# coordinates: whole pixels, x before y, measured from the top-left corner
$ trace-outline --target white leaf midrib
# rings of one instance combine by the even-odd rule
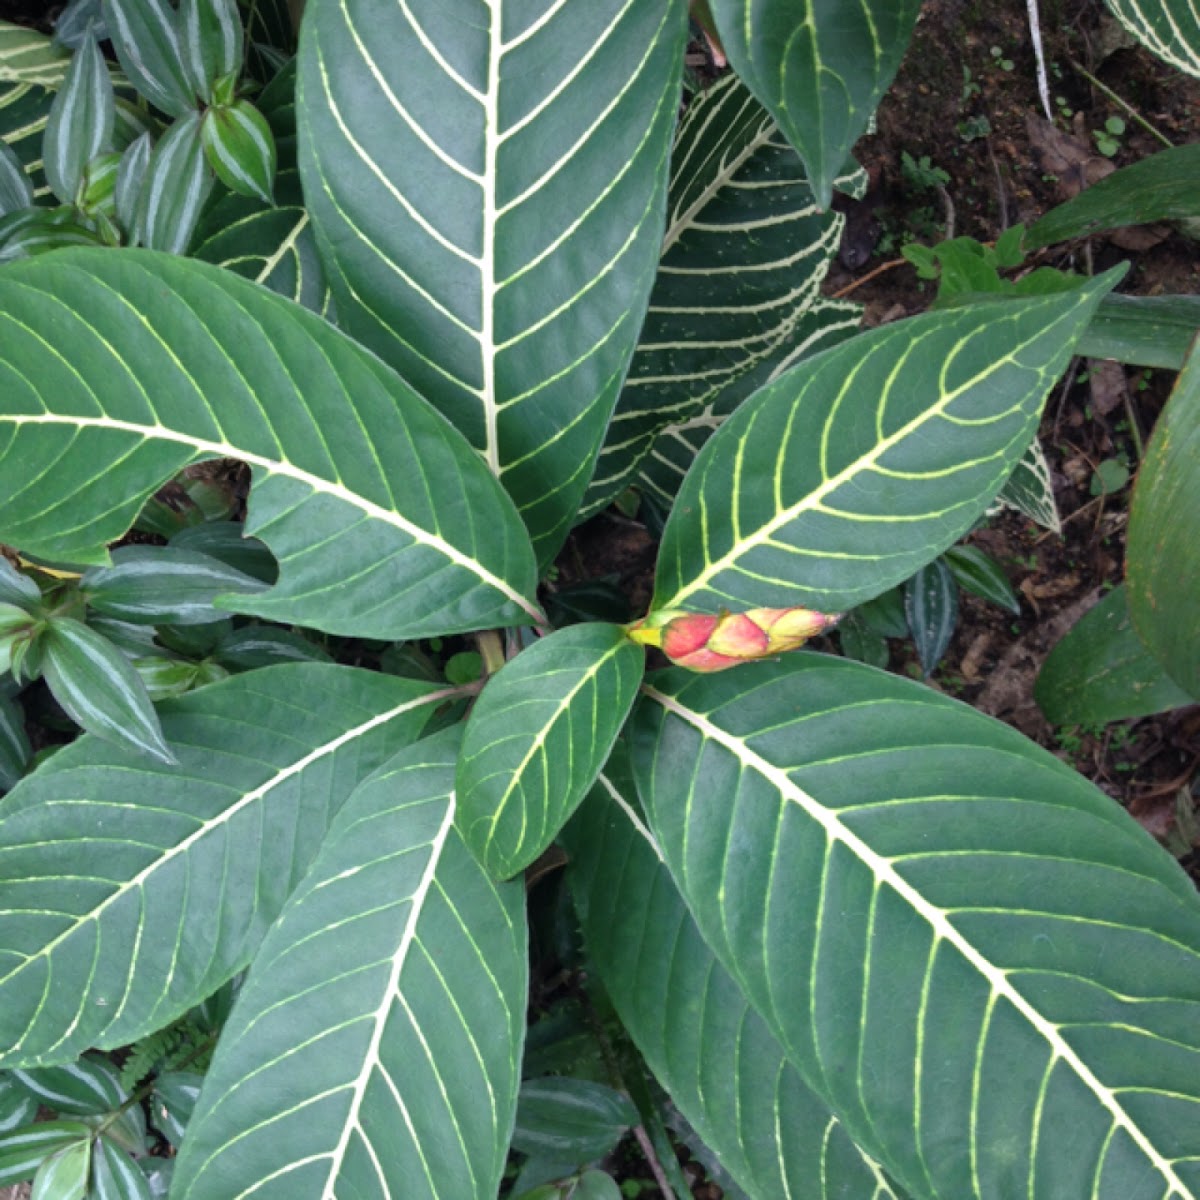
[[[830,841],[843,844],[880,882],[889,885],[932,929],[934,938],[954,947],[987,983],[993,996],[1005,999],[1028,1021],[1050,1048],[1055,1059],[1064,1062],[1162,1175],[1181,1196],[1189,1194],[1170,1161],[1155,1147],[1118,1100],[1115,1091],[1103,1084],[1061,1033],[1060,1027],[1039,1012],[1010,981],[1007,973],[996,966],[952,924],[946,911],[934,905],[898,872],[892,860],[875,851],[836,814],[798,786],[787,773],[750,749],[745,741],[725,731],[704,715],[649,685],[643,685],[642,693],[732,755],[740,764],[770,782],[786,803],[793,803],[821,828]]]

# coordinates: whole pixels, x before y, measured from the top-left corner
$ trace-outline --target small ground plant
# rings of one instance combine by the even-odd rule
[[[1196,215],[1194,146],[1136,164],[993,248],[955,244],[915,257],[943,289],[929,314],[859,333],[857,306],[819,294],[842,224],[830,200],[863,184],[849,153],[895,73],[917,20],[918,0],[807,6],[780,0],[710,0],[699,13],[733,69],[679,107],[689,12],[684,0],[309,1],[295,60],[262,13],[219,0],[107,0],[100,10],[121,70],[105,61],[86,22],[74,57],[27,40],[22,102],[46,103],[40,157],[21,133],[0,164],[0,540],[1,763],[8,786],[0,813],[0,1184],[31,1177],[41,1197],[199,1200],[618,1196],[604,1158],[633,1128],[665,1193],[688,1194],[671,1145],[685,1143],[734,1196],[1200,1198],[1200,899],[1176,863],[1106,796],[1016,732],[921,684],[832,652],[831,630],[866,659],[891,627],[913,630],[927,671],[938,661],[959,585],[1016,603],[995,563],[956,545],[998,498],[1029,506],[1042,401],[1086,339],[1162,340],[1161,309],[1111,297],[1123,274],[1016,273],[1028,251],[1117,223]],[[1184,698],[1199,695],[1195,515],[1200,366],[1185,365],[1142,536],[1171,546],[1170,572],[1147,550],[1129,589],[1142,650]],[[663,523],[649,611],[625,614],[611,592],[555,590],[554,563],[574,525],[631,492]],[[587,983],[553,1004],[530,992],[530,962],[554,954]],[[143,127],[119,134],[123,105]]]

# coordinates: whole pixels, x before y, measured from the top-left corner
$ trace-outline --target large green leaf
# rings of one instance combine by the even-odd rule
[[[1034,696],[1045,717],[1054,724],[1096,724],[1152,714],[1188,704],[1193,698],[1174,683],[1134,628],[1129,612],[1127,589],[1123,584],[1086,612],[1048,654],[1035,681]],[[1191,652],[1194,658],[1197,642],[1191,642]]]
[[[470,855],[454,828],[453,776],[458,732],[450,730],[408,749],[386,763],[348,799],[315,863],[264,941],[219,1045],[175,1169],[172,1196],[184,1200],[223,1200],[252,1193],[255,1197],[389,1197],[495,1200],[512,1130],[525,1026],[526,942],[522,883],[494,885]]]
[[[772,353],[815,299],[839,241],[844,218],[817,210],[800,161],[763,108],[733,74],[692,100],[680,125],[672,155],[667,227],[660,264],[636,351],[585,501],[584,510],[600,508],[623,490],[660,429],[692,417],[736,379]]]
[[[1108,6],[1128,30],[1158,56],[1185,72],[1200,78],[1200,12],[1193,0],[1107,0]]]
[[[160,1028],[206,997],[244,965],[312,859],[335,811],[363,776],[418,735],[440,693],[413,681],[323,663],[278,666],[236,677],[159,706],[163,729],[180,765],[171,768],[86,736],[63,750],[0,801],[0,1063],[19,1066],[69,1061],[88,1046],[119,1046]]]
[[[804,359],[839,344],[854,334],[861,322],[862,308],[852,301],[820,298],[801,314],[784,337],[765,355],[699,409],[681,421],[669,423],[658,431],[649,452],[638,465],[637,484],[669,510],[687,473],[701,448],[732,412],[757,389]]]
[[[1189,144],[1161,151],[1113,173],[1043,216],[1025,233],[1025,246],[1030,249],[1123,226],[1162,220],[1200,216],[1200,144]]]
[[[365,0],[315,0],[308,8],[300,57],[300,163],[308,204],[331,275],[340,322],[396,368],[465,434],[516,501],[543,563],[551,559],[576,515],[638,334],[661,243],[669,144],[675,124],[686,17],[684,0],[501,0],[451,13],[443,0],[414,0],[385,8]]]
[[[1088,327],[1078,342],[1077,351],[1081,356],[1114,359],[1124,363],[1180,370],[1200,326],[1200,296],[1174,295],[1148,297],[1113,294],[1105,297]]]
[[[489,681],[468,719],[457,777],[458,825],[469,847],[494,876],[507,879],[531,864],[544,851],[596,779],[633,704],[643,668],[644,652],[616,626],[591,621],[561,630],[540,640],[507,664]]]
[[[571,860],[570,877],[589,956],[624,1024],[660,1083],[724,1168],[752,1200],[798,1197],[807,1200],[883,1200],[901,1195],[884,1180],[877,1165],[859,1152],[827,1107],[804,1083],[766,1026],[702,938],[638,813],[623,756],[618,754],[563,835]]]
[[[1200,352],[1194,349],[1158,422],[1138,474],[1130,514],[1126,565],[1129,588],[1129,609],[1135,628],[1170,677],[1190,694],[1200,700],[1200,435]]]
[[[879,594],[953,544],[983,512],[1033,437],[1044,396],[1069,359],[1073,341],[1121,273],[1118,269],[1067,293],[946,310],[876,329],[797,365],[746,401],[705,446],[687,477],[665,531],[656,576],[655,607],[708,611],[801,605],[836,612]]]
[[[843,659],[801,652],[778,661],[700,677],[676,669],[652,678],[634,716],[634,766],[650,829],[703,936],[764,1019],[808,1084],[824,1098],[859,1145],[916,1195],[943,1198],[1194,1197],[1200,1194],[1200,896],[1174,861],[1106,795],[1016,732],[920,685]]]
[[[533,615],[534,557],[512,504],[460,436],[386,367],[315,315],[216,267],[145,251],[64,252],[8,265],[0,274],[0,540],[54,560],[106,562],[105,544],[122,535],[153,490],[187,463],[224,454],[250,463],[255,478],[246,530],[267,542],[280,562],[280,582],[268,593],[228,600],[238,611],[358,636],[399,639],[517,622]],[[64,523],[61,509],[69,502],[74,517]]]
[[[730,63],[770,113],[803,159],[819,206],[829,206],[834,182],[899,67],[917,19],[921,0],[802,0],[708,0]]]

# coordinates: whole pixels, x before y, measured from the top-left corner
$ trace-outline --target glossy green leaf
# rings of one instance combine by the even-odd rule
[[[1049,465],[1039,439],[1035,437],[1026,448],[1013,471],[996,497],[997,504],[990,511],[1009,508],[1020,513],[1044,528],[1057,533],[1061,533],[1061,521],[1053,489]]]
[[[33,1178],[41,1163],[48,1157],[82,1140],[86,1143],[92,1133],[91,1127],[79,1121],[52,1120],[33,1124],[6,1134],[0,1144],[0,1187]]]
[[[25,772],[32,758],[32,750],[25,729],[24,711],[17,701],[7,696],[0,695],[0,789],[7,791],[13,788]]]
[[[562,2],[558,0],[498,0],[464,20],[448,18],[444,0],[420,0],[383,9],[367,0],[314,0],[307,10],[299,64],[300,164],[308,203],[334,287],[340,325],[376,351],[456,424],[513,496],[543,564],[550,561],[575,519],[637,338],[661,243],[668,153],[676,118],[686,18],[684,0]],[[369,43],[358,32],[370,23]]]
[[[236,630],[222,639],[214,652],[215,656],[223,665],[235,670],[245,670],[287,662],[313,662],[330,661],[328,653],[296,632],[269,626],[250,625]]]
[[[205,1077],[199,1073],[187,1071],[171,1071],[159,1075],[155,1081],[151,1099],[151,1109],[155,1126],[177,1150],[181,1147],[201,1092]]]
[[[802,1080],[764,1024],[701,937],[638,811],[624,756],[618,754],[565,832],[563,839],[571,859],[570,879],[589,955],[621,1019],[652,1071],[692,1126],[750,1200],[771,1200],[791,1196],[813,1200],[858,1197],[886,1200],[901,1196],[882,1177],[878,1166],[859,1152],[826,1106]]]
[[[278,578],[278,566],[267,547],[259,539],[245,536],[243,524],[239,521],[213,520],[186,527],[172,534],[168,542],[172,550],[194,552],[216,559],[228,567],[266,583],[272,583]]]
[[[45,1106],[59,1113],[77,1116],[100,1115],[115,1112],[128,1098],[121,1086],[116,1071],[106,1063],[96,1058],[82,1058],[62,1066],[15,1070],[11,1075]]]
[[[78,205],[82,213],[98,223],[103,230],[105,220],[116,217],[115,190],[121,155],[115,152],[109,152],[93,158],[84,169],[77,195]]]
[[[618,626],[589,623],[562,629],[532,644],[488,681],[467,722],[456,785],[458,800],[456,823],[471,851],[494,876],[507,879],[531,865],[545,850],[596,779],[633,704],[643,671],[644,653]]]
[[[526,1081],[521,1087],[513,1140],[514,1148],[528,1154],[580,1165],[599,1159],[611,1150],[630,1127],[638,1123],[637,1110],[626,1096],[601,1083],[570,1077],[549,1077]]]
[[[182,256],[187,250],[202,208],[212,187],[213,177],[206,163],[201,132],[201,117],[194,112],[177,119],[155,145],[148,161],[139,196],[135,227],[136,241],[149,248]]]
[[[71,55],[48,36],[29,27],[5,21],[0,21],[0,82],[12,82],[54,89],[60,86],[70,63]]]
[[[198,684],[200,673],[200,664],[187,660],[172,659],[157,655],[134,657],[131,662],[152,701],[156,702],[172,697],[183,695]]]
[[[1129,609],[1135,628],[1168,675],[1195,699],[1200,699],[1200,427],[1200,354],[1194,350],[1158,420],[1137,477],[1130,513],[1126,565]]]
[[[1161,151],[1113,173],[1051,211],[1033,225],[1026,234],[1025,246],[1031,249],[1124,226],[1164,220],[1200,216],[1200,144],[1189,144]]]
[[[223,77],[239,72],[242,64],[243,46],[243,27],[237,0],[180,0],[177,19],[180,56],[184,75],[195,94],[206,101],[213,101],[213,83]]]
[[[42,608],[42,593],[34,580],[21,571],[17,570],[7,558],[0,556],[0,602],[24,608],[30,612],[40,612]]]
[[[448,730],[396,756],[359,787],[344,805],[317,860],[264,942],[222,1038],[178,1162],[172,1194],[180,1200],[226,1200],[234,1194],[288,1200],[300,1196],[389,1196],[494,1200],[503,1172],[515,1105],[525,1024],[527,962],[523,884],[492,884],[454,831],[453,767],[458,747],[457,731]]]
[[[1129,614],[1125,585],[1116,588],[1083,615],[1053,649],[1042,666],[1034,686],[1034,697],[1048,720],[1055,724],[1095,724],[1156,713],[1191,703],[1193,698],[1173,681],[1136,632]]]
[[[1108,6],[1121,22],[1134,36],[1162,59],[1190,75],[1200,77],[1200,13],[1192,0],[1107,0]]]
[[[7,214],[33,204],[34,200],[34,191],[32,182],[26,172],[20,159],[6,142],[0,142],[0,217]]]
[[[120,537],[154,489],[188,463],[215,456],[239,457],[255,469],[246,532],[263,538],[280,562],[280,583],[263,595],[237,598],[237,611],[362,637],[395,638],[426,636],[535,620],[533,554],[509,500],[463,440],[388,369],[320,319],[245,281],[209,265],[142,252],[114,250],[90,254],[66,254],[7,267],[0,275],[0,424],[6,432],[0,459],[18,466],[0,472],[0,539],[54,560],[106,562],[105,544]],[[57,513],[64,478],[71,478],[78,519],[66,527]],[[72,346],[69,368],[55,347]]]
[[[664,533],[656,578],[654,607],[706,611],[801,605],[829,613],[843,610],[882,592],[950,546],[979,518],[1032,439],[1045,394],[1068,361],[1073,341],[1121,272],[1107,274],[1069,293],[947,310],[872,330],[796,366],[740,406],[702,450],[689,473]]]
[[[736,379],[768,357],[787,338],[801,313],[813,304],[840,239],[843,217],[818,211],[800,161],[763,108],[734,75],[728,75],[688,104],[673,148],[667,224],[658,271],[637,347],[584,504],[584,512],[604,506],[628,484],[659,430],[694,416]]]
[[[92,1160],[92,1177],[90,1185],[90,1200],[152,1200],[152,1194],[146,1176],[135,1164],[130,1155],[103,1135],[94,1142]]]
[[[74,202],[85,167],[97,155],[110,150],[115,119],[115,96],[103,57],[94,39],[87,39],[73,57],[62,87],[54,98],[45,132],[43,146],[43,163],[48,183],[60,200],[66,203]]]
[[[812,1088],[828,1103],[857,1144],[915,1196],[1066,1197],[1193,1196],[1200,1187],[1200,899],[1176,863],[1107,796],[1015,731],[921,685],[841,659],[799,651],[780,660],[701,677],[675,670],[652,677],[633,719],[635,773],[650,829],[703,936]]]
[[[1180,370],[1200,327],[1200,296],[1138,296],[1110,295],[1105,298],[1077,344],[1077,353],[1086,357],[1114,359],[1123,363]]]
[[[104,0],[104,11],[113,48],[124,71],[139,93],[164,113],[175,118],[195,113],[196,102],[193,90],[187,80],[182,60],[174,6],[169,0]]]
[[[804,359],[837,345],[853,335],[861,323],[862,307],[850,301],[818,299],[800,315],[784,338],[767,354],[685,420],[670,424],[658,431],[650,451],[638,466],[637,486],[669,511],[687,473],[701,448],[731,413],[759,387],[768,383]]]
[[[224,614],[212,606],[216,596],[224,594],[251,594],[264,591],[266,585],[215,558],[197,551],[173,547],[129,545],[112,552],[113,566],[93,568],[84,573],[79,585],[88,605],[106,615],[137,624],[201,624],[219,620]]]
[[[86,731],[117,745],[130,747],[169,765],[176,761],[163,737],[158,719],[144,685],[125,655],[101,634],[72,618],[55,618],[38,641],[44,655],[42,672],[53,696],[72,719]]]
[[[9,1072],[0,1072],[0,1135],[6,1135],[23,1126],[33,1123],[39,1108],[38,1100],[20,1084],[18,1080]],[[5,1143],[0,1141],[0,1153]]]
[[[829,207],[834,183],[900,65],[918,16],[921,0],[834,0],[819,4],[786,0],[708,0],[729,63],[766,108],[804,161],[818,205]]]
[[[926,678],[933,672],[949,645],[957,623],[958,611],[958,588],[950,570],[940,558],[916,571],[905,587],[905,605],[907,622]]]
[[[212,106],[205,112],[202,124],[202,138],[207,159],[221,181],[234,192],[271,203],[276,163],[276,149],[273,135],[267,121],[254,105],[243,99],[230,105]]]
[[[1019,616],[1020,602],[1002,567],[992,558],[976,546],[958,545],[947,550],[944,556],[946,564],[957,583],[966,590]]]
[[[128,235],[135,231],[141,191],[144,185],[153,149],[153,142],[149,133],[142,133],[124,151],[118,168],[114,191],[114,201],[117,218]]]
[[[30,1200],[85,1200],[91,1161],[91,1139],[82,1139],[58,1151],[43,1163],[35,1176],[30,1195]]]
[[[418,735],[441,692],[412,681],[327,664],[279,666],[233,678],[160,706],[164,733],[180,763],[172,769],[86,737],[59,752],[0,802],[0,1059],[8,1066],[69,1061],[87,1046],[116,1047],[166,1026],[243,967],[311,861],[335,812],[360,778]]]

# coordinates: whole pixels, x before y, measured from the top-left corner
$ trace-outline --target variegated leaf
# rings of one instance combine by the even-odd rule
[[[684,0],[495,0],[463,12],[438,0],[415,0],[382,8],[366,0],[314,0],[306,14],[306,38],[300,53],[301,174],[343,326],[375,350],[456,424],[515,499],[543,565],[552,557],[575,519],[635,344],[661,243],[669,143],[675,124],[686,17]]]
[[[837,249],[844,218],[818,210],[799,159],[763,108],[734,75],[728,75],[688,105],[673,151],[667,229],[657,276],[639,342],[584,504],[584,514],[609,502],[629,483],[659,430],[691,419],[743,375],[770,358],[790,336],[800,316],[817,301],[820,284]]]

